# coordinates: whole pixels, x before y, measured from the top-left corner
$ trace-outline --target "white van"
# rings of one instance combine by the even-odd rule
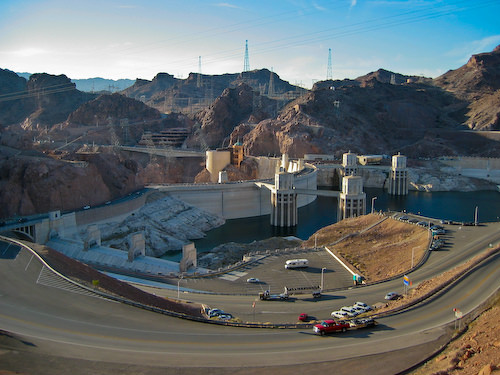
[[[287,260],[285,263],[285,269],[300,268],[304,268],[308,267],[308,260],[306,259],[293,259],[291,260]]]

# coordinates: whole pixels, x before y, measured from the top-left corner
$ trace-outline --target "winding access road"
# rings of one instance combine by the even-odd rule
[[[322,337],[314,335],[310,329],[257,329],[228,327],[189,321],[161,315],[104,299],[77,287],[51,273],[27,250],[2,242],[0,248],[0,329],[9,332],[24,343],[22,351],[64,359],[89,361],[95,364],[144,366],[150,369],[169,368],[185,369],[183,373],[197,373],[202,368],[219,368],[221,373],[246,368],[275,369],[277,365],[282,368],[301,368],[304,373],[318,371],[334,361],[354,360],[360,368],[373,366],[372,359],[382,355],[387,362],[379,372],[372,369],[371,374],[387,374],[399,372],[421,360],[443,342],[453,326],[453,308],[459,308],[465,315],[498,291],[500,276],[500,255],[493,256],[465,278],[441,295],[404,312],[379,319],[379,326],[373,329],[354,331]],[[415,275],[415,279],[422,278],[459,263],[500,240],[500,227],[494,225],[488,230],[480,231],[477,235],[458,238],[449,253],[436,260],[431,259]],[[345,291],[345,298],[370,301],[387,285],[378,285]],[[327,299],[318,304],[318,311],[329,311],[332,301]],[[290,305],[291,315],[305,306],[298,300]],[[219,296],[221,302],[249,297]],[[0,371],[2,362],[9,353],[0,352]]]

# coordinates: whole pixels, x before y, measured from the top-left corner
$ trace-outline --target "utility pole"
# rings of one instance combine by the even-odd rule
[[[202,79],[201,62],[201,56],[199,56],[198,67],[197,83],[197,87],[199,88],[202,87]]]

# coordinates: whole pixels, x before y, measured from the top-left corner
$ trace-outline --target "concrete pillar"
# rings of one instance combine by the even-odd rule
[[[131,262],[136,258],[139,256],[145,256],[145,239],[144,232],[137,232],[130,235],[129,234],[128,241],[129,248],[128,253],[128,261]]]
[[[87,227],[87,231],[86,236],[84,240],[84,251],[86,251],[93,246],[101,246],[101,233],[97,225],[94,224]]]
[[[179,264],[179,268],[180,272],[186,272],[191,268],[196,268],[197,266],[197,252],[194,243],[190,243],[186,245],[183,245],[183,249],[182,251],[183,255],[181,260]]]
[[[280,172],[275,175],[275,186],[271,193],[271,225],[279,227],[291,227],[296,226],[298,221],[297,196],[294,187],[294,175],[286,172]]]
[[[208,150],[206,153],[206,169],[210,172],[211,180],[214,183],[218,181],[219,172],[223,170],[226,166],[230,164],[231,160],[231,152],[226,150],[221,151]]]
[[[392,157],[392,165],[390,173],[389,183],[388,188],[388,193],[392,195],[408,195],[408,171],[406,167],[407,163],[407,157],[399,154]]]
[[[342,190],[339,196],[338,219],[339,221],[343,219],[364,215],[366,211],[366,195],[363,191],[363,181],[361,176],[347,176],[342,179]]]

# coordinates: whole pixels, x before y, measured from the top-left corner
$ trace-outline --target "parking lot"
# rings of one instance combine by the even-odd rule
[[[289,288],[304,288],[317,287],[321,285],[323,268],[323,275],[324,291],[352,286],[352,275],[324,249],[293,251],[293,253],[281,252],[272,253],[256,261],[247,264],[233,271],[214,277],[182,280],[180,286],[184,288],[215,292],[222,294],[233,294],[256,295],[262,291],[270,289],[271,293],[282,293],[285,286]],[[290,259],[308,259],[310,265],[306,268],[285,269],[285,262]],[[304,291],[298,298],[309,298],[312,294],[308,291]],[[250,283],[246,282],[250,278],[257,278],[260,282]]]

